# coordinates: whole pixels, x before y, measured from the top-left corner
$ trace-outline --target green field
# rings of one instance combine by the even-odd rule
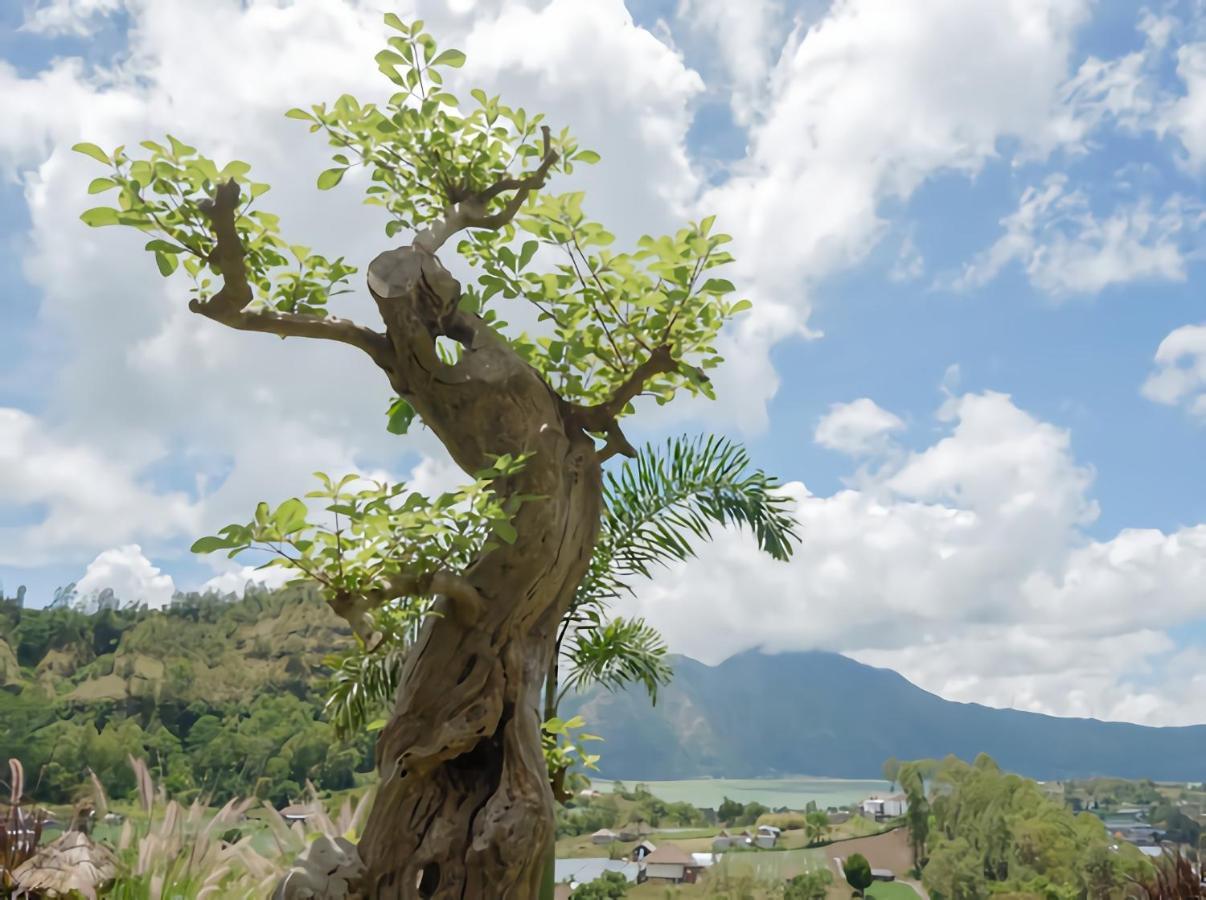
[[[881,780],[852,780],[799,776],[779,779],[698,779],[643,782],[655,796],[668,802],[688,802],[701,808],[717,808],[725,797],[741,803],[758,802],[772,808],[804,809],[810,801],[815,801],[818,807],[843,806],[857,803],[873,793],[886,793],[891,785]],[[596,779],[591,782],[600,791],[611,791],[614,782]],[[637,782],[624,782],[629,789]]]
[[[918,893],[908,885],[897,882],[876,882],[866,892],[866,897],[875,900],[918,900]]]
[[[724,854],[714,868],[718,872],[723,872],[729,876],[751,875],[761,882],[783,882],[803,873],[827,866],[826,854],[823,849],[800,849],[784,851],[738,851]]]

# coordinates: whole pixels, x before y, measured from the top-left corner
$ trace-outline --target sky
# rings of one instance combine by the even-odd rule
[[[312,191],[327,149],[282,112],[350,92],[364,99],[389,95],[371,57],[383,44],[382,11],[421,17],[441,42],[469,54],[454,86],[479,86],[571,128],[603,161],[551,188],[587,191],[589,211],[627,243],[709,213],[735,240],[732,279],[755,306],[724,333],[717,401],[641,407],[629,436],[649,440],[705,431],[729,434],[786,483],[804,541],[789,564],[761,557],[748,534],[725,533],[616,608],[660,626],[672,650],[714,663],[744,649],[837,651],[888,668],[949,699],[1167,726],[1206,722],[1206,497],[1201,470],[1206,422],[1206,10],[1201,0],[1136,4],[1115,0],[629,0],[25,0],[0,4],[0,583],[41,606],[64,584],[161,606],[175,590],[239,590],[257,572],[187,552],[192,539],[310,487],[312,471],[371,473],[432,490],[460,477],[429,433],[397,439],[384,431],[389,386],[345,349],[228,332],[187,312],[187,284],[159,277],[136,234],[82,225],[95,163],[68,149],[82,139],[108,147],[172,133],[217,158],[251,161],[291,239],[362,264],[388,245],[356,190]],[[364,290],[345,296],[339,313],[372,320]]]

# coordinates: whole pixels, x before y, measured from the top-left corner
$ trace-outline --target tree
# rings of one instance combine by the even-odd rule
[[[907,807],[905,818],[908,828],[915,869],[920,871],[925,863],[930,821],[930,808],[926,794],[925,777],[921,764],[913,762],[900,765],[897,778],[906,795]]]
[[[606,871],[593,881],[587,883],[579,887],[573,894],[575,900],[621,900],[628,895],[629,883],[627,878],[620,872]]]
[[[738,824],[738,820],[742,815],[744,811],[743,805],[725,796],[718,808],[717,812],[717,816],[720,822],[730,825]]]
[[[924,884],[935,896],[947,900],[978,900],[988,894],[985,877],[966,839],[959,837],[935,849],[924,869]]]
[[[828,890],[833,881],[833,877],[827,868],[818,868],[790,879],[785,886],[782,900],[825,900],[828,894]]]
[[[843,870],[847,882],[860,897],[872,882],[872,876],[870,864],[862,854],[853,853],[843,862]]]
[[[326,599],[367,644],[379,641],[370,615],[377,607],[421,603],[424,613],[416,642],[403,661],[397,699],[376,745],[380,785],[358,850],[367,868],[361,892],[376,897],[535,896],[553,829],[553,799],[541,750],[541,691],[553,662],[560,626],[591,566],[603,511],[602,466],[611,456],[636,454],[620,424],[640,395],[668,402],[681,392],[714,395],[706,371],[721,362],[714,343],[722,325],[749,305],[711,271],[732,261],[710,217],[667,236],[642,238],[635,252],[612,252],[613,237],[583,214],[581,193],[545,194],[548,179],[599,158],[541,120],[476,90],[467,109],[442,83],[445,70],[462,65],[464,53],[438,49],[430,35],[388,13],[389,46],[375,57],[384,75],[400,89],[384,104],[362,104],[351,96],[286,113],[331,142],[333,166],[317,176],[319,189],[333,189],[354,165],[368,169],[367,202],[385,211],[387,238],[407,231],[410,242],[378,254],[367,266],[367,286],[385,327],[380,331],[329,314],[329,300],[343,291],[356,268],[283,239],[278,216],[250,205],[268,190],[241,160],[220,167],[177,138],[143,143],[140,157],[83,143],[75,147],[109,168],[88,190],[117,192],[117,206],[92,208],[81,216],[90,226],[127,225],[152,235],[146,246],[165,277],[182,268],[195,282],[189,310],[217,324],[243,331],[335,342],[364,353],[398,395],[389,411],[390,430],[403,432],[418,418],[472,480],[465,488],[428,499],[401,486],[326,480],[318,494],[326,515],[312,523],[301,500],[257,507],[254,519],[197,542],[197,551],[271,549],[282,563],[320,585]],[[504,322],[499,306],[518,299],[536,310],[537,325],[519,334]],[[478,283],[462,286],[436,256],[452,239]]]
[[[883,764],[882,772],[884,779],[888,781],[894,789],[898,780],[901,764],[895,757],[889,757]]]
[[[810,844],[819,842],[827,835],[830,827],[830,821],[827,812],[816,810],[805,815],[805,828],[807,837]]]

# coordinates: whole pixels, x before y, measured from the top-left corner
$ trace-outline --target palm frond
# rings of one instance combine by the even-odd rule
[[[789,559],[799,538],[790,509],[790,499],[781,493],[778,481],[761,470],[752,469],[746,449],[724,437],[709,436],[671,438],[662,446],[648,445],[616,472],[609,473],[605,483],[606,512],[601,538],[589,571],[578,591],[575,606],[586,612],[588,607],[598,607],[630,588],[632,580],[652,577],[654,567],[694,557],[696,543],[711,539],[713,528],[733,525],[751,529],[759,548],[778,561]]]
[[[570,665],[563,692],[595,683],[613,692],[629,684],[642,684],[656,703],[657,689],[670,681],[672,670],[666,659],[667,648],[659,632],[642,619],[616,619],[598,627],[580,629],[576,632],[568,653]]]

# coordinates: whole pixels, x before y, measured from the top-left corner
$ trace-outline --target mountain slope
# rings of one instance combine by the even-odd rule
[[[892,671],[869,667],[837,654],[816,652],[767,655],[751,650],[711,667],[685,657],[674,658],[675,677],[654,708],[640,689],[614,695],[596,691],[567,700],[566,712],[583,714],[590,731],[603,736],[601,770],[610,778],[655,780],[708,776],[735,778],[795,774],[842,777],[877,777],[885,759],[939,758],[951,753],[969,760],[984,751],[1006,768],[1041,780],[1104,775],[1163,780],[1200,780],[1206,777],[1206,725],[1183,728],[1155,728],[1085,719],[1068,719],[947,701],[919,688]]]

